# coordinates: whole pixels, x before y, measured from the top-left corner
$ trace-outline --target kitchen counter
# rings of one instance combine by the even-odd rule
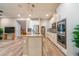
[[[25,39],[24,46],[24,55],[33,56],[42,56],[42,40],[43,38],[41,34],[26,34],[28,35],[24,35],[17,37],[20,38]]]
[[[49,40],[55,44],[66,56],[67,54],[67,50],[65,49],[57,43],[57,33],[55,33],[47,32],[46,35],[47,38],[49,38]]]
[[[42,36],[42,34],[28,34],[25,36]]]
[[[42,37],[42,34],[29,34],[25,35],[22,35],[15,37],[18,38],[22,39],[24,37]]]
[[[20,35],[23,36],[42,36],[42,34],[35,34],[31,33],[26,35]]]

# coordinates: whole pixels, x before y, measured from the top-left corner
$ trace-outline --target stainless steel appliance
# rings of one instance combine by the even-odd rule
[[[57,25],[57,41],[60,45],[66,49],[67,48],[66,41],[66,19],[63,20],[58,22]]]
[[[41,29],[41,33],[45,38],[45,26],[42,26]]]

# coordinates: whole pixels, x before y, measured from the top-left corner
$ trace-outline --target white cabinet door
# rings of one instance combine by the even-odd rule
[[[28,40],[28,55],[31,56],[41,56],[42,54],[42,38],[40,37],[29,37]]]

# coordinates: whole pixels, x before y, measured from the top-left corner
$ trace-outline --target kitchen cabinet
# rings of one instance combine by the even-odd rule
[[[56,45],[52,42],[51,42],[49,38],[45,38],[44,40],[43,38],[43,55],[46,56],[64,56],[65,55]]]
[[[24,44],[24,55],[31,56],[42,56],[43,52],[42,41],[43,43],[42,39],[43,39],[41,34],[30,34],[26,35],[24,39],[26,40]]]

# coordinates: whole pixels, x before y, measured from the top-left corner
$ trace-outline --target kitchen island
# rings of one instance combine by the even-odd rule
[[[42,46],[43,42],[43,38],[41,34],[29,34],[25,35],[22,35],[17,38],[20,38],[25,39],[24,44],[24,51],[23,49],[24,53],[23,55],[34,56],[42,56],[43,54],[43,46],[42,48],[43,44]]]

